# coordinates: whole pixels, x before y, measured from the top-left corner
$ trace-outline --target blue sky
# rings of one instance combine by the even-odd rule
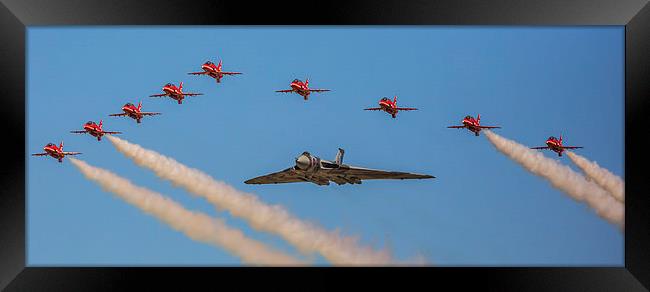
[[[137,166],[117,152],[108,141],[70,133],[88,120],[104,120],[104,130],[124,131],[120,137],[172,157],[273,204],[280,204],[299,217],[359,238],[363,244],[390,248],[398,260],[423,255],[434,265],[545,266],[623,265],[623,234],[592,211],[528,172],[495,150],[483,135],[476,137],[464,130],[446,129],[466,115],[481,114],[483,124],[500,125],[499,134],[529,146],[542,145],[547,136],[563,134],[565,144],[585,146],[579,153],[623,177],[624,163],[624,27],[270,27],[29,27],[28,32],[26,143],[28,153],[40,152],[46,143],[65,141],[66,150],[84,152],[79,158],[130,179],[134,183],[167,195],[191,209],[226,218],[228,224],[242,229],[248,235],[294,255],[298,253],[280,238],[250,229],[244,221],[232,217]],[[87,181],[66,159],[62,165],[52,158],[27,156],[28,266],[240,265],[240,260],[220,249],[194,241]],[[292,166],[293,158],[304,151],[333,160],[338,146],[346,150],[345,162],[356,166],[431,174],[437,179],[413,181],[367,181],[362,184],[320,187],[312,184],[246,185],[244,180]],[[239,76],[226,76],[219,85],[208,77],[187,75],[206,61],[222,59],[224,70],[245,72]],[[146,97],[160,92],[164,83],[184,81],[184,90],[206,95],[186,98],[181,106],[172,100]],[[309,77],[311,87],[333,89],[328,93],[313,94],[306,103],[299,95],[273,92],[287,87],[292,79]],[[119,112],[123,103],[141,101],[145,111],[162,111],[162,116],[145,117],[141,125],[128,118],[107,116]],[[381,97],[398,95],[398,105],[421,109],[402,113],[394,120],[387,113],[362,111],[375,106]],[[577,169],[566,156],[559,160]],[[320,256],[315,263],[328,264]]]

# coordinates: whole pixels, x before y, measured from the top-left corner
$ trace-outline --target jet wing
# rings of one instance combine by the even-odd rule
[[[282,171],[273,173],[266,175],[258,177],[245,181],[246,184],[270,184],[285,183],[302,182],[307,181],[300,176],[295,172],[293,168],[289,168]]]
[[[489,129],[502,128],[499,126],[479,126],[479,128],[484,129]]]
[[[566,149],[580,149],[585,147],[579,146],[564,146],[561,148]]]
[[[104,134],[122,134],[122,132],[114,131],[103,131]]]
[[[294,91],[290,89],[288,90],[277,90],[274,92],[289,93],[290,93]]]
[[[183,93],[184,96],[194,96],[203,95],[203,93]]]
[[[244,73],[238,72],[220,72],[221,74],[226,75],[237,75],[242,74]]]
[[[416,108],[396,108],[397,110],[404,111],[419,110]]]
[[[77,155],[82,154],[81,152],[63,152],[64,155]]]
[[[45,156],[49,154],[47,153],[37,153],[33,154],[30,155],[34,156]]]
[[[88,133],[84,130],[80,130],[82,131],[70,131],[70,133],[77,133],[79,134]]]
[[[550,147],[546,146],[543,146],[539,147],[532,147],[529,149],[550,149]]]
[[[186,73],[189,75],[204,75],[208,73],[204,71],[202,72],[194,72]]]
[[[125,116],[128,114],[124,113],[119,113],[121,114],[109,114],[109,116]]]
[[[161,115],[161,113],[157,112],[141,112],[140,114],[143,116]]]
[[[162,97],[167,96],[166,92],[165,94],[159,94],[151,95],[148,97]]]
[[[367,108],[363,110],[370,110],[374,111],[378,110],[382,110],[382,108]]]
[[[309,182],[322,186],[329,185],[329,178],[320,176],[315,176],[308,179],[304,178],[300,178],[302,181]]]
[[[463,125],[459,125],[461,126],[449,126],[446,128],[455,128],[460,129],[461,128],[465,128],[465,126]]]
[[[328,174],[340,174],[346,176],[363,180],[374,179],[419,179],[436,178],[430,175],[416,174],[403,172],[389,171],[377,170],[351,166],[348,166],[330,170],[329,169]]]
[[[332,181],[339,185],[344,185],[342,184],[350,183],[350,181],[349,179],[345,179],[344,176],[335,175],[331,175],[327,177],[327,179]]]
[[[310,92],[327,92],[332,90],[326,89],[309,89]]]

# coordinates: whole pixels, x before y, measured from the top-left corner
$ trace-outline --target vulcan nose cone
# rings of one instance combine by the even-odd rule
[[[297,157],[295,161],[296,163],[296,167],[299,169],[305,170],[309,167],[310,163],[310,161],[309,157],[305,155],[300,155],[302,156]]]

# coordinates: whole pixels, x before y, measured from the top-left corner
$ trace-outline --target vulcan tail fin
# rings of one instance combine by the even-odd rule
[[[343,149],[339,148],[338,147],[338,151],[335,160],[335,162],[337,165],[341,165],[343,163],[344,151]]]

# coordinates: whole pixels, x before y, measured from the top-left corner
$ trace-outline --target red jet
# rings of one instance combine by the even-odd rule
[[[166,93],[162,94],[150,95],[150,97],[160,97],[169,96],[169,97],[178,101],[178,104],[182,104],[182,100],[183,100],[185,96],[191,96],[204,95],[201,93],[185,93],[182,91],[183,87],[183,82],[180,82],[179,88],[178,86],[177,88],[174,84],[170,83],[168,83],[161,89]]]
[[[58,147],[53,143],[49,143],[42,149],[46,152],[42,153],[36,153],[31,155],[34,156],[48,156],[48,155],[57,159],[61,163],[63,159],[66,155],[74,155],[83,154],[80,152],[64,152],[63,149],[63,143],[62,141]]]
[[[546,141],[546,145],[548,146],[536,147],[531,147],[531,149],[549,149],[557,153],[561,157],[563,152],[567,149],[578,149],[583,148],[585,147],[577,146],[563,146],[562,143],[562,136],[561,134],[559,139],[558,139],[552,136],[550,136]]]
[[[455,126],[448,126],[448,128],[465,128],[472,132],[474,132],[475,136],[479,136],[479,132],[483,129],[489,129],[502,128],[499,126],[481,126],[480,123],[480,114],[478,114],[476,119],[475,119],[471,116],[466,116],[462,121],[463,125]]]
[[[222,61],[220,60],[218,64],[219,65],[216,65],[210,61],[208,61],[203,64],[201,68],[202,68],[203,72],[195,72],[187,73],[190,75],[207,75],[215,79],[217,83],[221,83],[221,78],[225,75],[236,75],[243,74],[240,72],[223,72],[222,69]]]
[[[141,118],[144,116],[160,115],[162,113],[154,112],[144,112],[140,111],[142,106],[140,101],[137,107],[134,104],[130,103],[126,103],[122,108],[122,109],[124,113],[116,114],[109,114],[109,116],[127,116],[132,118],[136,120],[138,122],[136,123],[141,123]]]
[[[91,121],[86,122],[83,127],[85,129],[82,131],[69,131],[72,133],[87,133],[97,138],[98,141],[101,141],[101,137],[104,135],[109,134],[121,134],[121,132],[117,132],[105,131],[102,128],[102,120],[100,120],[100,124],[96,124],[95,122]]]
[[[310,93],[315,92],[321,92],[332,91],[328,89],[310,89],[309,86],[309,82],[307,78],[304,83],[300,80],[298,79],[294,79],[291,83],[290,85],[291,89],[285,90],[277,90],[274,92],[289,93],[294,92],[304,97],[304,100],[308,100]]]
[[[397,107],[397,96],[395,96],[392,102],[388,97],[384,97],[379,101],[379,108],[367,108],[363,110],[374,110],[372,111],[379,110],[384,111],[390,114],[391,114],[392,118],[396,118],[398,111],[406,111],[417,110],[417,108],[403,108]]]

